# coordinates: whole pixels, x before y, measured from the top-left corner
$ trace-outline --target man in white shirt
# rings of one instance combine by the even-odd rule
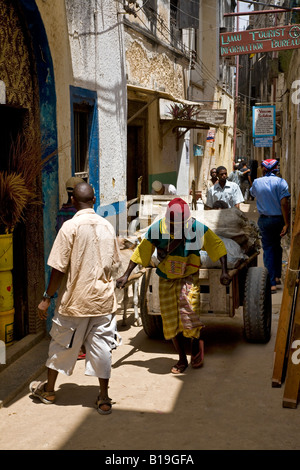
[[[93,208],[95,201],[93,188],[88,183],[80,183],[74,188],[72,202],[77,210],[73,218],[63,224],[55,240],[48,259],[48,264],[52,269],[49,284],[38,307],[38,318],[46,319],[51,299],[59,288],[55,312],[50,333],[52,339],[50,343],[47,363],[48,375],[46,383],[32,382],[29,387],[32,395],[40,399],[43,403],[50,404],[55,400],[55,383],[59,371],[67,375],[72,374],[80,348],[84,344],[86,351],[86,363],[85,374],[99,378],[100,392],[96,403],[99,414],[107,414],[111,412],[112,405],[108,393],[108,386],[111,370],[111,352],[116,346],[116,338],[117,334],[115,314],[117,308],[112,271],[120,263],[120,253],[114,230],[110,223],[95,213]]]
[[[227,169],[223,166],[219,166],[217,169],[218,182],[211,187],[208,191],[207,195],[206,206],[210,209],[212,209],[215,202],[221,200],[227,203],[229,208],[235,207],[239,208],[241,202],[245,202],[240,188],[236,183],[227,180]]]
[[[174,185],[170,184],[164,184],[159,181],[154,181],[152,185],[152,194],[155,195],[176,195],[177,193],[177,191]]]

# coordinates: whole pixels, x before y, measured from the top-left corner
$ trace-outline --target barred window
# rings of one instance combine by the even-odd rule
[[[88,170],[89,166],[88,163],[89,147],[89,116],[91,112],[91,108],[86,105],[82,105],[74,104],[73,113],[74,111],[74,152],[75,174],[84,178],[88,178]]]

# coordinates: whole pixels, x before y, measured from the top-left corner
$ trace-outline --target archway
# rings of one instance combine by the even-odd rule
[[[0,79],[4,82],[6,91],[5,100],[0,106],[0,140],[6,150],[1,155],[0,168],[7,169],[11,163],[11,156],[15,140],[25,135],[27,140],[36,143],[36,163],[40,166],[40,161],[57,147],[56,126],[55,92],[52,63],[44,27],[35,0],[0,0],[0,32],[1,54]],[[15,339],[20,339],[30,333],[35,333],[44,327],[36,317],[36,308],[44,287],[45,265],[45,256],[54,237],[52,227],[58,204],[57,178],[57,158],[55,157],[36,178],[36,193],[40,203],[28,206],[25,213],[25,220],[17,225],[14,231],[14,267],[13,272],[15,311]],[[27,163],[22,161],[23,155],[18,155],[20,163]]]

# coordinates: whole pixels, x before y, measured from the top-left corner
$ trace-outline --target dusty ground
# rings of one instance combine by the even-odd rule
[[[57,387],[57,401],[55,405],[45,405],[30,397],[27,389],[10,405],[0,409],[0,449],[67,450],[143,450],[193,450],[197,449],[254,450],[300,450],[299,423],[300,409],[282,408],[283,388],[272,388],[273,355],[281,300],[281,291],[273,296],[273,323],[271,341],[265,345],[248,344],[244,341],[242,314],[240,310],[233,319],[212,318],[206,321],[205,346],[205,365],[199,370],[188,369],[181,376],[173,376],[169,371],[177,358],[170,342],[151,340],[145,336],[142,328],[133,326],[133,314],[129,319],[127,327],[121,327],[121,315],[118,316],[123,343],[113,354],[113,367],[110,385],[110,395],[115,402],[112,415],[100,416],[94,407],[98,389],[96,379],[84,376],[84,361],[78,361],[73,375],[69,377],[59,376]]]

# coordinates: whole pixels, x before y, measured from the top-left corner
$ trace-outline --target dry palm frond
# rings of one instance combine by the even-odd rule
[[[26,186],[29,190],[34,190],[37,178],[39,177],[44,166],[58,153],[58,149],[55,150],[42,159],[42,155],[47,154],[47,144],[41,144],[40,139],[35,137],[29,132],[27,133],[23,132],[18,135],[11,146],[9,162],[9,173],[15,173],[19,174],[24,178]]]
[[[11,149],[9,157],[9,167],[7,172],[0,172],[0,233],[8,232],[12,232],[16,224],[20,221],[24,220],[24,211],[27,206],[33,204],[41,204],[37,183],[43,168],[59,151],[70,145],[69,143],[64,146],[60,149],[56,149],[50,153],[47,152],[47,145],[41,144],[40,139],[25,130],[24,132],[20,133],[11,145]]]
[[[26,186],[24,178],[20,175],[13,173],[9,174],[5,172],[0,172],[0,225],[5,227],[5,232],[12,232],[16,224],[23,219],[24,211],[25,208],[31,201],[34,202],[35,196]]]

